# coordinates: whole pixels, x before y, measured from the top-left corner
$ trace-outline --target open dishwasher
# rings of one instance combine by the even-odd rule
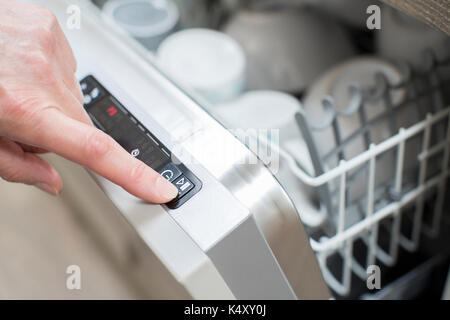
[[[375,6],[381,10],[381,30],[366,30],[368,1],[342,1],[352,10],[351,17],[327,4],[339,1],[199,1],[111,1],[48,1],[42,2],[58,16],[80,65],[78,73],[85,100],[85,108],[97,127],[114,137],[126,150],[158,171],[180,189],[178,199],[162,207],[141,202],[108,181],[63,162],[54,164],[66,175],[67,200],[83,208],[83,218],[119,266],[153,298],[324,299],[331,298],[401,299],[425,297],[443,290],[448,268],[448,192],[450,125],[450,37],[377,2]],[[404,60],[404,43],[394,44],[409,32],[431,39],[429,43],[408,38],[418,44]],[[66,21],[71,4],[81,15],[81,28],[72,28]],[[370,286],[371,275],[382,277]],[[298,31],[314,29],[313,36]],[[399,23],[406,25],[405,30],[395,26]],[[157,23],[148,23],[151,15]],[[301,38],[301,46],[293,44]]]

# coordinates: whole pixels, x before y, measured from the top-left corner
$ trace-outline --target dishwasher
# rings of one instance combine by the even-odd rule
[[[116,139],[131,155],[145,162],[178,187],[178,198],[164,206],[144,203],[103,178],[63,160],[52,160],[65,180],[65,201],[78,208],[79,218],[117,265],[149,298],[164,299],[384,299],[443,298],[449,265],[449,206],[447,185],[450,153],[450,39],[448,35],[449,3],[443,5],[443,20],[432,27],[390,5],[377,1],[341,0],[300,1],[164,0],[72,0],[33,1],[54,11],[79,61],[77,74],[84,96],[85,108],[96,126]]]

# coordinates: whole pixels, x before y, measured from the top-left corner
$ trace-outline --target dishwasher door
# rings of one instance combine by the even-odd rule
[[[447,29],[433,4],[404,6],[398,1],[340,0],[307,0],[189,1],[165,0],[167,17],[171,11],[168,4],[177,3],[180,15],[178,25],[167,31],[159,45],[151,41],[154,37],[135,31],[149,28],[158,21],[145,14],[143,1],[92,0],[102,9],[104,22],[117,34],[125,32],[137,39],[135,43],[123,40],[125,46],[151,59],[186,94],[248,147],[273,174],[285,190],[272,187],[273,178],[265,167],[240,165],[251,161],[252,154],[241,154],[229,162],[227,150],[234,149],[224,141],[214,153],[202,153],[203,145],[195,142],[205,133],[203,123],[196,121],[197,117],[171,130],[200,161],[253,214],[291,285],[296,278],[299,286],[306,285],[302,272],[303,254],[310,254],[297,246],[307,240],[298,236],[299,215],[326,282],[336,298],[393,297],[392,293],[375,295],[368,281],[372,272],[383,275],[383,283],[393,283],[388,291],[412,278],[411,273],[425,280],[422,266],[444,265],[448,259],[435,259],[438,254],[449,257],[450,252],[443,244],[448,242],[448,170],[450,126],[450,98],[448,88],[450,81],[450,39]],[[414,290],[400,289],[405,298],[416,296],[423,286],[414,281],[408,281]],[[386,3],[402,8],[426,22],[422,22],[395,9]],[[312,280],[313,285],[305,291],[322,287]],[[145,1],[149,13],[153,1]],[[220,141],[209,132],[210,141]],[[166,121],[161,118],[160,123],[171,122],[169,113]]]
[[[98,9],[88,1],[52,1],[35,1],[47,7],[55,13],[77,57],[79,79],[93,78],[102,95],[98,103],[113,103],[109,109],[111,117],[119,109],[135,124],[133,129],[140,130],[174,161],[180,161],[177,165],[196,186],[195,193],[185,202],[173,207],[147,204],[131,196],[115,185],[74,165],[59,159],[53,161],[55,167],[61,170],[65,183],[67,201],[78,208],[84,221],[114,260],[151,298],[163,298],[328,299],[329,294],[307,235],[291,200],[267,167],[251,151],[201,107],[198,102],[161,73],[152,61],[152,56],[122,31],[107,23]],[[80,28],[74,28],[67,20],[75,13],[81,17]],[[86,106],[99,96],[91,90],[85,92]],[[136,156],[140,153],[134,149],[131,153]]]

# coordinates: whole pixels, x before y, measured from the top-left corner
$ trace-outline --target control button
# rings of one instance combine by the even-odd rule
[[[194,186],[192,182],[183,175],[182,176],[175,180],[173,183],[177,188],[179,192],[178,197],[179,198],[183,197],[183,196],[191,190]]]
[[[93,87],[89,94],[93,101],[96,101],[101,99],[104,95],[104,93],[97,87]]]
[[[94,99],[98,98],[98,97],[100,94],[100,90],[97,88],[95,88],[91,91],[90,96]]]
[[[117,115],[117,108],[113,106],[112,106],[110,107],[106,110],[106,111],[110,117],[113,117],[116,113]]]
[[[161,171],[160,169],[160,174],[169,181],[172,182],[182,174],[180,170],[172,163],[168,163]]]
[[[131,151],[131,155],[134,157],[136,157],[140,154],[140,150],[137,148]]]
[[[88,105],[89,104],[92,102],[92,99],[90,95],[84,95],[84,104]]]
[[[95,88],[95,83],[93,83],[93,81],[87,78],[80,82],[80,86],[83,93],[83,94],[87,94],[91,91],[94,86]]]

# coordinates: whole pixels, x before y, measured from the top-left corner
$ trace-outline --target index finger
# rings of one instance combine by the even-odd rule
[[[139,160],[133,157],[109,136],[100,130],[70,118],[55,109],[46,109],[45,115],[41,115],[37,132],[33,135],[35,138],[33,144],[62,156],[89,168],[100,175],[121,186],[130,193],[138,197],[153,203],[165,203],[176,197],[178,192],[174,186],[151,168]]]

